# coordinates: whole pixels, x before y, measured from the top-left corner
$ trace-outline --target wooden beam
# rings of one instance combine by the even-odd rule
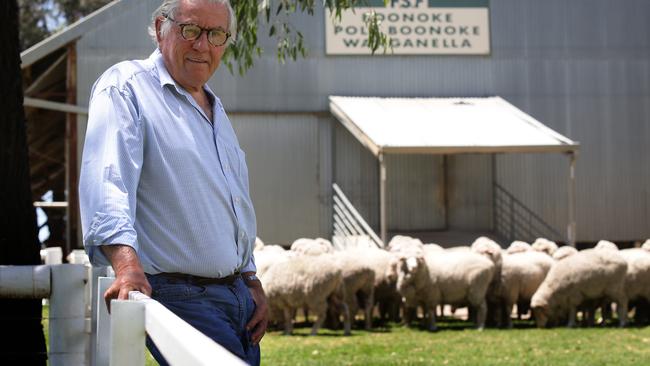
[[[79,246],[78,236],[79,220],[78,188],[77,129],[77,113],[71,112],[66,115],[66,137],[65,141],[66,145],[66,176],[67,198],[68,205],[67,212],[67,238],[64,250],[64,255],[66,255]],[[77,101],[77,62],[76,43],[73,42],[67,45],[67,68],[66,77],[67,103],[71,105],[76,105]]]
[[[74,114],[81,114],[88,115],[88,109],[77,105],[74,103],[63,103],[55,102],[41,99],[26,97],[24,99],[24,106],[27,107],[46,109],[62,112]]]

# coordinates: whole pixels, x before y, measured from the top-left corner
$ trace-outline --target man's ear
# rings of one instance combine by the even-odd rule
[[[162,22],[164,21],[164,17],[160,16],[156,18],[155,23],[156,38],[158,43],[160,44],[162,40],[161,33]]]

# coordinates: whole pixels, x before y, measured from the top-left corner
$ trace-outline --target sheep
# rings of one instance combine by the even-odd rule
[[[533,249],[539,251],[544,252],[550,256],[552,256],[554,253],[558,248],[558,247],[556,243],[545,238],[537,238],[533,244],[531,245]]]
[[[426,251],[441,251],[445,250],[443,247],[437,244],[433,243],[426,243],[425,245],[424,243],[423,249]]]
[[[492,320],[500,317],[494,312],[498,310],[498,307],[491,306],[498,302],[495,296],[499,285],[502,268],[502,250],[499,244],[489,238],[482,236],[475,240],[470,247],[472,251],[484,255],[494,263],[495,267],[493,277],[488,289],[488,314],[491,324]],[[473,316],[471,311],[469,316]]]
[[[617,251],[619,250],[618,246],[614,243],[610,241],[605,240],[601,240],[596,244],[595,248],[597,249],[612,250]]]
[[[425,305],[429,315],[429,321],[428,328],[432,330],[436,328],[434,308],[439,304],[465,305],[469,304],[477,309],[476,325],[479,330],[484,328],[487,310],[486,293],[495,271],[495,264],[483,255],[468,250],[445,250],[443,251],[428,251],[425,255],[425,262],[432,286],[428,292],[428,298]]]
[[[507,249],[507,254],[512,254],[529,251],[533,250],[531,245],[525,242],[521,241],[513,241]]]
[[[397,235],[393,237],[387,246],[387,250],[394,253],[407,252],[411,253],[415,255],[423,255],[424,245],[419,239],[406,236]]]
[[[508,254],[503,257],[503,262],[501,272],[501,276],[495,294],[499,304],[503,306],[501,314],[505,315],[505,326],[512,329],[512,320],[510,316],[514,305],[524,303],[528,305],[533,295],[544,280],[547,274],[554,262],[552,258],[545,254],[537,251],[530,250],[513,254]]]
[[[356,248],[345,250],[334,253],[334,260],[337,267],[341,269],[342,273],[345,290],[345,301],[348,308],[351,319],[353,321],[359,308],[358,299],[362,303],[364,315],[364,325],[367,330],[371,328],[372,324],[372,311],[374,304],[375,271],[369,265],[360,260],[366,255],[368,249]]]
[[[561,260],[578,252],[576,248],[569,246],[563,246],[561,247],[560,247],[553,253],[552,258],[557,261]]]
[[[258,250],[263,248],[265,245],[265,243],[258,237],[256,237],[255,241],[254,250]]]
[[[622,328],[626,323],[628,302],[625,293],[625,277],[627,269],[627,264],[624,258],[617,253],[608,250],[586,249],[555,263],[542,283],[531,299],[531,306],[538,327],[544,327],[550,319],[556,319],[568,313],[568,327],[575,326],[576,309],[583,301],[607,297],[616,302],[619,319],[619,324]]]
[[[342,312],[344,316],[344,335],[350,335],[350,319],[348,310],[344,300],[344,283],[341,269],[337,268],[331,254],[317,256],[297,255],[279,265],[272,265],[260,278],[264,287],[271,313],[282,312],[284,321],[284,334],[291,335],[293,328],[293,315],[296,310],[304,306],[315,313],[317,317],[311,331],[311,335],[316,335],[324,320],[327,312],[328,300],[342,307]]]
[[[425,313],[435,310],[435,299],[431,298],[433,285],[424,256],[424,251],[417,253],[411,251],[399,253],[398,276],[396,285],[399,292],[402,296],[404,304],[404,321],[406,325],[410,325],[413,316],[416,312],[418,305],[423,305]],[[434,331],[434,323],[429,322],[428,330]],[[430,320],[436,319],[433,316],[429,315]]]
[[[374,248],[365,249],[362,259],[373,271],[375,275],[374,290],[374,303],[378,304],[379,310],[380,320],[390,319],[396,321],[399,314],[399,305],[401,301],[401,297],[396,288],[397,275],[397,268],[399,260],[397,255],[382,249]]]
[[[484,255],[494,263],[497,271],[496,274],[500,273],[500,269],[502,264],[502,251],[500,245],[494,241],[486,237],[478,237],[473,243],[470,247],[472,251]],[[498,281],[498,277],[494,279]]]
[[[626,261],[628,265],[625,281],[625,290],[628,301],[650,301],[650,252],[640,248],[623,249],[619,253]]]
[[[304,238],[300,238],[293,242],[290,248],[293,251],[301,254],[314,255],[318,255],[326,253],[330,253],[334,251],[334,249],[330,241],[326,239],[320,238],[312,239]]]
[[[255,263],[257,270],[257,275],[260,276],[264,273],[273,265],[277,263],[282,263],[296,255],[296,252],[287,251],[282,247],[278,245],[265,245],[255,249],[254,252],[255,259]]]

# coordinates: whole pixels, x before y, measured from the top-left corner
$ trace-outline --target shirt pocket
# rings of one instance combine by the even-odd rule
[[[226,148],[228,155],[228,163],[230,168],[234,175],[241,178],[245,173],[247,169],[245,161],[245,154],[243,150],[237,146],[231,145],[227,145]]]

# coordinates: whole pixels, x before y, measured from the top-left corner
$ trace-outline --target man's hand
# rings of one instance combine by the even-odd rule
[[[268,307],[266,297],[260,281],[254,281],[256,282],[247,284],[252,295],[254,301],[256,305],[256,309],[251,319],[246,327],[248,331],[252,331],[251,338],[253,344],[258,344],[264,335],[268,324]]]
[[[111,263],[116,275],[116,279],[103,295],[110,314],[110,303],[112,299],[127,300],[130,291],[139,291],[148,296],[152,293],[151,287],[145,275],[136,253],[132,247],[125,245],[106,245],[101,247],[103,253]]]

